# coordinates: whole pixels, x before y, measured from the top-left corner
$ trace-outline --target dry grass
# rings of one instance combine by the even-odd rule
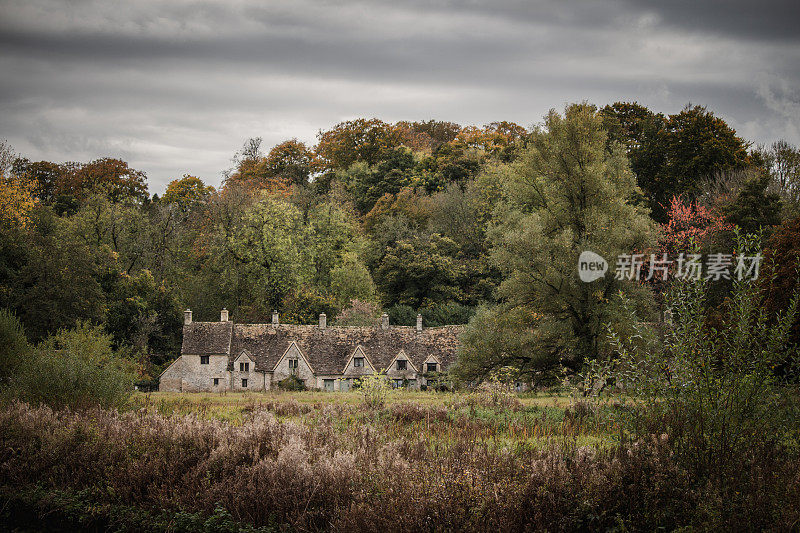
[[[616,440],[613,418],[585,405],[564,406],[562,397],[504,399],[501,405],[478,396],[425,393],[396,393],[383,409],[365,409],[355,393],[289,393],[206,395],[139,395],[130,411],[58,411],[14,402],[0,410],[0,485],[4,496],[32,488],[80,494],[93,514],[103,506],[130,506],[150,512],[193,513],[210,517],[221,510],[236,523],[307,531],[490,530],[647,530],[688,526],[706,529],[751,525],[755,529],[789,529],[800,511],[787,503],[800,499],[800,471],[795,462],[773,458],[745,476],[734,500],[728,487],[698,482],[673,460],[668,436],[656,436],[625,445]]]

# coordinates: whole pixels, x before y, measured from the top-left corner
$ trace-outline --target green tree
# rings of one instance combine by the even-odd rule
[[[32,340],[39,340],[57,329],[74,326],[77,320],[88,320],[98,324],[105,321],[106,294],[102,285],[107,276],[114,276],[117,270],[116,260],[107,249],[96,248],[77,238],[65,222],[56,216],[50,208],[43,207],[35,210],[31,228],[25,232],[9,230],[2,233],[3,262],[0,273],[3,290],[1,306],[14,310]]]
[[[744,184],[733,202],[724,207],[723,211],[728,222],[735,224],[745,233],[752,234],[758,233],[763,230],[769,235],[773,226],[780,224],[781,220],[781,200],[779,194],[766,192],[769,185],[769,176],[764,176],[759,178],[750,180]]]
[[[613,143],[609,148],[600,116],[592,105],[573,104],[566,107],[564,117],[553,111],[546,117],[544,127],[533,134],[528,149],[509,170],[506,180],[506,200],[490,233],[493,260],[506,277],[498,290],[504,304],[494,310],[499,313],[512,312],[521,319],[534,313],[540,317],[516,325],[523,330],[533,328],[542,343],[542,349],[560,357],[565,365],[577,371],[585,360],[597,358],[602,350],[604,325],[617,319],[609,300],[617,291],[636,292],[633,282],[615,279],[613,272],[591,283],[580,282],[577,271],[578,257],[582,251],[590,250],[610,260],[613,269],[616,256],[643,250],[654,242],[655,229],[645,209],[633,204],[632,200],[638,191],[622,147]],[[644,293],[641,298],[645,304],[648,295]]]
[[[453,241],[435,234],[428,236],[418,236],[414,238],[400,241],[390,246],[381,260],[375,271],[375,281],[385,299],[384,303],[389,306],[397,304],[408,305],[415,309],[442,301],[453,300],[459,301],[463,296],[460,286],[462,281],[463,269],[453,257],[457,247]]]
[[[746,168],[751,162],[747,152],[747,145],[726,122],[701,106],[688,106],[679,113],[666,117],[638,104],[618,102],[602,109],[603,125],[609,133],[608,140],[622,142],[629,156],[632,169],[652,211],[653,218],[664,223],[672,196],[688,195],[691,200],[697,195],[704,182],[720,173]]]

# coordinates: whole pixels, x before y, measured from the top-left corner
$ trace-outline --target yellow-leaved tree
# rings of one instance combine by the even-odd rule
[[[6,221],[24,226],[29,222],[29,213],[36,204],[35,189],[35,182],[24,175],[15,175],[12,171],[13,162],[16,157],[12,148],[3,140],[0,144],[0,221]]]

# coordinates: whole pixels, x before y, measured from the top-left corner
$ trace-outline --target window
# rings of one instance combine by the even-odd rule
[[[248,380],[247,379],[243,379],[241,380],[242,386],[242,388],[247,388],[248,384]]]
[[[427,363],[427,372],[436,372],[437,370],[437,363]]]
[[[406,370],[407,368],[407,361],[405,360],[398,360],[396,361],[397,365],[397,370]]]
[[[298,359],[289,359],[288,361],[290,369],[295,370],[298,368]]]
[[[323,380],[324,390],[327,391],[333,391],[334,389],[334,379],[325,379]]]
[[[219,378],[213,378],[213,384],[214,386],[218,386],[219,384]]]
[[[209,356],[205,355],[206,356],[200,356],[200,364],[205,365],[209,364]]]
[[[404,384],[404,380],[402,379],[396,379],[394,380],[393,381],[393,388],[402,388]]]
[[[364,358],[362,357],[355,357],[353,360],[353,366],[356,367],[364,367]]]
[[[240,371],[244,372],[248,372],[249,370],[249,362],[240,362]]]

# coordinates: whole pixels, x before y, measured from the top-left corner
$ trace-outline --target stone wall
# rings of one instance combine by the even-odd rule
[[[209,364],[201,364],[201,355],[182,355],[176,363],[169,367],[162,376],[160,381],[159,390],[183,392],[220,391],[229,389],[230,385],[229,381],[230,377],[228,370],[228,357],[224,355],[209,355]],[[214,387],[213,378],[219,379],[218,385]]]
[[[313,387],[317,386],[317,381],[311,369],[308,365],[295,344],[293,343],[278,363],[273,372],[272,377],[272,385],[277,387],[277,383],[288,377],[294,373],[300,379],[304,381],[307,387]],[[289,365],[289,361],[296,359],[298,362],[298,369],[290,369]]]

